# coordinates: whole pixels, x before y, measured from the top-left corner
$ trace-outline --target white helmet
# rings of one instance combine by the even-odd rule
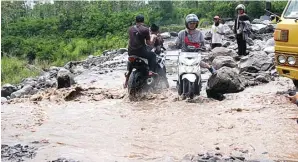
[[[236,11],[239,10],[244,10],[245,12],[245,6],[243,4],[239,4],[235,9]]]
[[[197,23],[196,28],[198,27],[198,23],[199,21],[198,17],[194,14],[190,14],[186,16],[185,21],[186,28],[188,28],[188,23],[191,22],[196,22]]]

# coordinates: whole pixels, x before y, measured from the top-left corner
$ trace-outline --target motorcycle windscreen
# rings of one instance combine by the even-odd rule
[[[201,60],[201,54],[196,52],[181,52],[179,56],[179,62],[181,62],[187,65],[191,65],[198,64]]]
[[[197,78],[195,74],[185,74],[182,76],[182,80],[185,79],[186,79],[191,82],[195,82],[196,78]]]

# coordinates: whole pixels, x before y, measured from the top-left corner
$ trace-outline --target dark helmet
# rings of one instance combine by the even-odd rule
[[[136,16],[136,21],[137,23],[141,23],[144,22],[144,16],[143,15],[140,15]]]
[[[188,23],[192,22],[196,22],[197,24],[196,25],[196,29],[198,27],[198,23],[199,21],[198,17],[194,14],[190,14],[186,16],[185,23],[186,28],[189,29],[188,24]]]
[[[156,32],[160,29],[159,28],[156,24],[152,24],[150,28],[150,29],[152,32]]]

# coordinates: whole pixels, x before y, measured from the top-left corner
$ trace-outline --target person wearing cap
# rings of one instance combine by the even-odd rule
[[[223,37],[224,33],[224,29],[222,24],[220,24],[220,18],[219,16],[215,16],[213,20],[214,20],[214,24],[212,25],[211,32],[212,35],[211,46],[212,49],[216,47],[221,47],[222,45]]]
[[[138,56],[144,58],[148,60],[149,72],[148,76],[149,75],[155,75],[156,58],[156,54],[153,52],[147,50],[147,46],[151,46],[153,44],[151,41],[150,36],[150,32],[148,27],[144,26],[144,17],[143,15],[139,15],[135,18],[136,23],[135,25],[130,27],[128,31],[129,36],[128,53],[129,56],[133,55]],[[130,62],[128,62],[127,67],[128,72],[126,73],[125,74],[126,80],[124,84],[124,88],[126,88],[128,83],[128,79],[131,72],[132,71],[132,67],[130,66]]]
[[[200,31],[196,29],[198,26],[199,21],[198,17],[194,14],[190,14],[186,16],[185,23],[186,28],[185,30],[181,30],[178,34],[178,36],[175,42],[175,46],[182,49],[180,50],[183,52],[187,52],[189,51],[188,46],[193,46],[196,48],[201,48],[205,49],[205,41],[204,36],[201,31]],[[201,67],[206,68],[213,74],[216,74],[216,70],[210,65],[203,61],[201,61],[200,64]]]
[[[246,51],[247,47],[246,42],[247,37],[243,34],[243,26],[240,24],[245,24],[242,22],[248,21],[249,23],[249,18],[245,12],[245,6],[243,4],[239,4],[235,9],[237,12],[237,18],[235,20],[234,30],[234,34],[236,34],[237,43],[238,47],[238,54],[239,56],[243,56],[247,55]]]

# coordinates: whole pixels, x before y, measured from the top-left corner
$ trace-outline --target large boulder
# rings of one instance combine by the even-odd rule
[[[260,71],[265,71],[269,69],[273,64],[272,60],[265,52],[261,51],[257,51],[255,52],[251,52],[249,56],[243,57],[240,61],[239,65],[240,69],[240,72],[247,71],[247,72],[256,73]]]
[[[257,24],[252,24],[252,31],[259,34],[269,33],[273,33],[274,31],[274,27],[271,25]]]
[[[267,47],[264,49],[264,53],[265,52],[268,54],[276,52],[275,51],[275,47],[273,46],[269,46],[271,47]]]
[[[265,47],[268,47],[276,45],[275,44],[274,38],[269,38],[271,39],[268,39],[265,45]]]
[[[222,68],[218,70],[216,75],[212,75],[208,80],[206,92],[207,92],[207,96],[221,100],[223,96],[221,95],[228,93],[236,93],[244,90],[244,85],[241,80],[241,76],[238,74],[238,70],[234,68],[226,67],[222,67]]]
[[[23,88],[17,91],[12,93],[10,97],[13,98],[19,98],[25,95],[30,95],[31,93],[32,91],[33,93],[33,87],[30,85],[25,85]]]
[[[64,68],[63,68],[59,70],[57,76],[57,81],[58,87],[57,85],[58,90],[60,88],[66,88],[72,86],[74,83],[75,85],[73,74],[68,70]]]
[[[10,84],[4,84],[1,89],[1,97],[5,97],[9,96],[14,92],[18,90],[17,87]]]
[[[249,46],[253,46],[254,44],[253,40],[250,38],[249,37],[246,41]]]
[[[212,65],[215,69],[219,69],[225,66],[233,68],[237,66],[237,64],[231,56],[218,56],[212,61]]]
[[[178,33],[176,32],[170,32],[170,35],[173,37],[178,37]]]
[[[165,32],[160,34],[163,39],[166,39],[171,38],[171,34],[169,32]]]
[[[213,61],[215,57],[220,56],[229,56],[233,58],[236,58],[237,56],[237,54],[234,50],[225,48],[223,47],[218,47],[214,48],[210,54],[209,59],[211,61]]]
[[[129,51],[128,50],[127,48],[120,48],[119,50],[118,48],[117,54],[122,54]]]
[[[233,34],[232,28],[230,28],[227,24],[223,24],[223,28],[224,32],[226,35],[231,34]]]

